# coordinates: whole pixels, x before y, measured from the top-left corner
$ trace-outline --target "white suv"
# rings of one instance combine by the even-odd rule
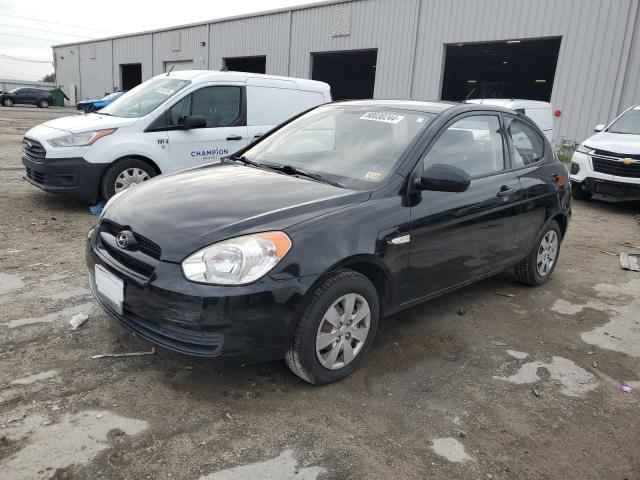
[[[578,147],[572,158],[570,169],[570,176],[574,198],[589,199],[595,192],[620,197],[627,197],[640,198],[640,105],[628,109],[607,126],[603,125],[598,125],[594,128],[597,133],[586,140]]]

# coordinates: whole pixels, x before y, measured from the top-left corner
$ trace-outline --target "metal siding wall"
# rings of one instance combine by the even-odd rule
[[[276,75],[288,75],[288,64],[290,13],[284,13],[274,14],[211,24],[209,41],[210,49],[210,68],[215,70],[223,68],[223,58],[264,55],[266,56],[266,73]]]
[[[120,67],[121,64],[125,64],[140,63],[142,68],[142,80],[143,82],[152,77],[152,34],[147,34],[113,39],[113,84],[121,88]]]
[[[640,5],[636,4],[636,12],[635,19],[630,27],[636,30],[630,33],[634,40],[629,44],[629,51],[628,55],[629,61],[627,67],[623,90],[619,107],[617,114],[631,106],[640,104]]]
[[[602,118],[609,118],[616,109],[620,91],[616,81],[621,71],[622,53],[625,40],[625,28],[632,0],[483,0],[423,0],[413,82],[412,97],[419,99],[439,99],[444,63],[444,44],[560,36],[562,40],[551,102],[564,113],[556,123],[556,138],[564,137],[580,141],[590,134],[593,126]]]
[[[70,90],[72,85],[75,85],[78,95],[81,96],[80,74],[78,57],[79,45],[72,45],[70,46],[58,47],[54,48],[55,64],[56,84],[61,86],[66,95],[70,98],[70,103],[74,106],[76,99],[74,98],[75,92]]]
[[[158,32],[153,33],[153,69],[152,76],[157,75],[164,72],[164,62],[171,61],[180,61],[193,60],[193,69],[203,70],[207,69],[208,51],[208,25],[199,25],[201,26],[187,27],[174,30]],[[181,32],[180,51],[173,51],[172,44],[172,36],[176,32]],[[206,42],[205,46],[201,46],[200,42]]]
[[[296,77],[311,78],[311,52],[320,52],[377,48],[378,52],[375,89],[374,94],[375,98],[408,98],[410,93],[411,69],[413,58],[414,35],[416,28],[418,0],[362,0],[351,2],[351,34],[347,36],[331,37],[331,27],[333,6],[329,5],[301,10],[293,11],[291,41],[290,75]]]
[[[106,41],[93,42],[79,45],[80,57],[80,71],[81,89],[80,94],[82,99],[101,97],[107,92],[112,92],[114,87],[112,79],[112,40],[104,40]],[[90,58],[95,46],[95,59]]]

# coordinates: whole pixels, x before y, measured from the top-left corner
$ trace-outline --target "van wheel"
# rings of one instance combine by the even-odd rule
[[[371,346],[377,330],[379,319],[379,301],[376,289],[365,276],[350,270],[340,270],[330,275],[315,289],[296,327],[293,340],[286,354],[285,360],[291,371],[307,382],[317,385],[321,385],[335,382],[351,374],[357,363]]]
[[[571,189],[572,195],[575,199],[588,201],[587,200],[591,199],[593,194],[587,190],[583,189],[581,183],[571,181]]]
[[[515,268],[515,275],[517,280],[522,283],[533,286],[538,286],[547,282],[550,278],[556,266],[559,254],[561,241],[561,232],[558,224],[554,219],[546,226],[536,242],[534,247],[527,257],[518,264]]]
[[[40,108],[48,108],[49,106],[49,102],[46,100],[40,100],[37,106]]]
[[[104,174],[101,183],[101,193],[103,198],[107,200],[117,193],[148,180],[158,174],[154,168],[144,161],[136,158],[125,158],[110,166]]]
[[[6,107],[10,107],[13,106],[13,101],[10,99],[4,99],[3,101],[3,105]]]

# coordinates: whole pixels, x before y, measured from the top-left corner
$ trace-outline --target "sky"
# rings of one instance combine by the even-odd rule
[[[105,2],[94,0],[0,0],[0,79],[40,80],[46,74],[53,73],[53,58],[51,45],[67,43],[204,21],[231,16],[316,2],[318,0],[211,0],[207,1],[191,0],[169,1],[111,0]]]

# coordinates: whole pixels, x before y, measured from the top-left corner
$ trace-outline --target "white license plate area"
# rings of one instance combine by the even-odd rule
[[[123,315],[124,285],[124,281],[112,274],[104,268],[96,264],[95,267],[95,280],[97,292],[101,300],[106,304],[115,310],[118,314]]]

